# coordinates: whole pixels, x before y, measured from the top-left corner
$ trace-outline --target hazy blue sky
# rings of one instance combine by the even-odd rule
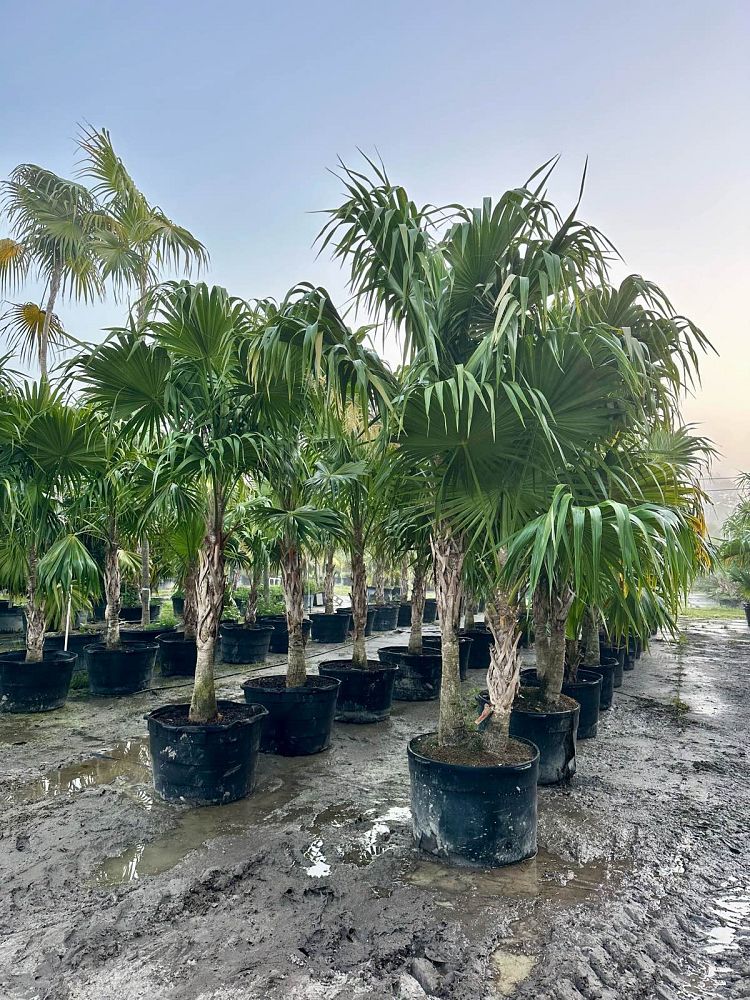
[[[722,355],[705,363],[704,388],[686,409],[726,454],[716,474],[750,467],[750,339],[748,335],[748,163],[750,159],[750,3],[745,0],[621,2],[349,2],[287,3],[109,2],[28,3],[0,0],[0,176],[22,161],[35,161],[62,173],[72,173],[77,121],[107,126],[122,157],[147,195],[203,239],[213,256],[209,278],[244,296],[280,295],[298,279],[324,283],[343,301],[345,282],[328,260],[316,260],[311,244],[321,220],[310,212],[335,203],[340,185],[327,171],[339,155],[353,162],[357,148],[379,150],[393,178],[405,184],[416,201],[475,203],[521,182],[547,157],[563,154],[549,193],[564,208],[574,198],[586,155],[590,166],[582,213],[611,236],[627,262],[618,274],[637,271],[662,284],[678,307],[705,328]],[[123,318],[123,307],[111,302],[93,309],[58,309],[71,331],[84,338]]]

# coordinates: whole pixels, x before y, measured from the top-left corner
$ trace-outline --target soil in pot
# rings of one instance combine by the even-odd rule
[[[378,632],[391,631],[396,629],[398,624],[399,605],[382,605],[376,607],[372,627],[374,632]]]
[[[533,857],[536,853],[538,749],[526,740],[510,739],[502,756],[486,753],[476,746],[450,749],[447,753],[438,746],[435,734],[427,734],[410,740],[408,750],[414,839],[421,850],[453,863],[486,867],[499,867]]]
[[[240,623],[220,624],[221,659],[224,663],[233,664],[240,664],[261,663],[265,662],[269,650],[270,642],[274,629],[269,625],[246,626]]]
[[[313,641],[330,644],[347,642],[351,619],[351,615],[341,614],[336,613],[329,615],[322,613],[311,616],[312,629],[311,634]]]
[[[242,685],[246,703],[263,705],[269,712],[264,724],[260,747],[261,751],[287,756],[307,755],[321,752],[329,747],[340,681],[332,677],[308,676],[304,685],[287,688],[285,675],[267,675],[249,678]]]
[[[174,634],[162,635],[156,640],[160,650],[159,657],[162,676],[194,676],[196,667],[197,655],[196,639],[186,639],[183,632],[178,632]]]
[[[597,736],[600,713],[600,695],[602,680],[600,673],[579,668],[576,681],[566,681],[562,687],[562,694],[576,701],[580,707],[578,726],[576,733],[577,739],[589,739]],[[539,683],[535,668],[521,670],[521,684],[525,687],[538,687]],[[488,700],[487,691],[481,692],[483,702]]]
[[[393,700],[410,701],[423,701],[436,700],[440,695],[442,663],[440,654],[425,652],[421,654],[410,654],[407,646],[387,646],[377,649],[379,659],[384,663],[394,664],[398,666],[394,686]]]
[[[425,600],[423,614],[423,623],[433,623],[436,621],[437,613],[437,603],[436,598],[426,598]]]
[[[189,704],[163,706],[145,716],[148,726],[155,789],[164,799],[200,805],[225,804],[246,797],[254,788],[262,726],[267,713],[261,705],[218,701],[219,721],[208,724],[192,724],[188,720]]]
[[[527,739],[538,747],[540,755],[538,784],[543,785],[557,784],[570,780],[576,772],[576,735],[580,710],[578,703],[565,695],[561,695],[555,704],[551,704],[543,700],[538,689],[531,687],[521,687],[511,713],[509,732],[511,736]]]
[[[468,669],[488,669],[490,664],[490,648],[493,642],[492,632],[484,626],[476,626],[470,629],[462,629],[459,636],[471,638],[473,642],[469,652]]]
[[[390,715],[392,704],[395,677],[399,669],[397,665],[376,660],[368,660],[366,668],[355,667],[349,659],[323,660],[319,665],[320,676],[333,677],[340,681],[335,717],[336,721],[356,723],[370,723],[383,721]]]
[[[610,658],[595,665],[584,664],[580,669],[596,672],[602,677],[602,685],[600,695],[600,709],[603,711],[609,710],[613,701],[615,675],[618,665],[616,659]]]
[[[53,650],[44,652],[42,661],[29,663],[25,662],[26,650],[18,650],[0,654],[0,713],[35,713],[51,711],[63,707],[66,701],[78,654],[69,651]]]
[[[459,663],[460,677],[461,681],[467,680],[467,669],[468,671],[471,652],[471,647],[473,640],[467,636],[463,636],[459,638]],[[441,636],[425,636],[423,639],[423,652],[432,649],[442,650],[442,640]]]
[[[89,682],[90,693],[95,696],[104,697],[127,695],[143,690],[149,686],[156,657],[159,648],[156,642],[149,643],[142,642],[121,645],[114,649],[108,649],[102,642],[87,647]]]

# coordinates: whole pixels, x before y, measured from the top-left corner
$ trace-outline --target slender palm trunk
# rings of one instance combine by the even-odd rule
[[[39,341],[39,363],[41,379],[48,381],[48,363],[49,333],[54,309],[62,278],[62,270],[60,266],[56,266],[51,274],[49,291],[42,328]]]
[[[121,576],[119,562],[119,546],[115,535],[116,525],[112,516],[109,523],[110,530],[105,557],[104,578],[106,602],[106,649],[113,649],[119,647],[120,643]]]
[[[244,617],[244,625],[251,627],[255,626],[257,615],[257,607],[262,574],[261,566],[254,562],[253,566],[247,602]]]
[[[373,579],[373,583],[375,591],[374,598],[374,603],[379,606],[385,605],[385,596],[384,592],[385,584],[385,568],[382,560],[378,556],[375,560]]]
[[[367,658],[365,632],[367,617],[367,596],[366,569],[364,555],[364,544],[361,528],[355,527],[352,538],[352,543],[350,552],[352,573],[351,594],[354,637],[352,659],[353,665],[364,669],[367,665]]]
[[[218,714],[215,691],[214,674],[214,663],[217,634],[223,607],[225,579],[224,564],[223,499],[214,487],[206,522],[206,531],[199,553],[196,585],[197,605],[197,622],[196,633],[197,655],[195,680],[189,717],[191,722],[204,724],[214,721]]]
[[[334,614],[334,587],[335,565],[334,559],[335,549],[332,545],[326,552],[325,563],[324,586],[324,614]]]
[[[408,651],[414,654],[422,653],[423,637],[423,619],[426,591],[426,567],[421,560],[417,559],[414,569],[411,604],[411,624]]]
[[[564,677],[565,661],[565,630],[568,613],[574,597],[572,590],[566,584],[562,588],[554,587],[551,594],[548,585],[542,581],[537,587],[533,596],[533,609],[535,632],[535,645],[537,664],[537,672],[540,678],[542,697],[547,701],[556,702],[560,695]]]
[[[289,539],[285,539],[282,546],[281,561],[282,580],[285,598],[288,633],[288,663],[286,679],[287,687],[304,686],[306,679],[305,647],[302,626],[304,614],[303,565],[301,554],[297,544]]]
[[[141,563],[141,590],[140,588],[142,616],[141,617],[141,623],[145,628],[150,622],[150,613],[151,593],[150,584],[151,580],[150,567],[150,546],[148,541],[145,537],[141,539],[140,549]]]
[[[460,688],[458,640],[459,617],[462,592],[462,571],[465,554],[463,538],[452,530],[449,524],[443,522],[435,525],[431,538],[431,545],[435,575],[436,598],[442,637],[442,668],[438,736],[440,745],[459,744],[465,737],[466,733]]]
[[[400,602],[405,603],[409,602],[409,565],[408,558],[405,556],[402,561],[400,567],[399,581],[400,595]]]
[[[600,661],[600,653],[598,623],[598,613],[597,609],[591,606],[587,606],[584,613],[582,641],[583,649],[583,663],[588,666],[597,665]]]
[[[518,690],[520,677],[520,662],[518,654],[518,644],[520,637],[517,616],[517,605],[506,591],[497,588],[486,603],[485,619],[493,635],[493,642],[490,647],[490,663],[487,675],[488,690],[491,708],[487,727],[483,735],[483,740],[488,749],[498,750],[507,742],[511,711]]]
[[[197,633],[198,613],[197,594],[198,562],[191,562],[184,579],[184,599],[183,622],[185,640],[191,639],[195,641]]]
[[[43,658],[44,635],[46,630],[46,617],[43,603],[39,597],[37,588],[38,580],[38,560],[36,548],[32,546],[29,556],[29,565],[27,585],[26,632],[26,662],[40,662]]]

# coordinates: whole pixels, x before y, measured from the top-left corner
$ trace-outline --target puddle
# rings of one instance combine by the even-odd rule
[[[536,961],[534,957],[518,954],[498,947],[490,957],[490,966],[495,980],[497,991],[502,996],[509,996],[515,991],[516,987],[530,975]]]
[[[147,809],[151,809],[153,801],[150,758],[147,738],[140,737],[120,742],[96,752],[85,761],[50,771],[42,778],[19,786],[5,793],[2,802],[13,804],[30,804],[65,795],[71,796],[86,789],[98,786],[111,785],[121,789],[141,803]]]
[[[362,868],[367,867],[384,854],[395,849],[395,845],[390,844],[393,826],[411,823],[410,807],[392,806],[379,816],[377,808],[360,810],[352,803],[330,805],[316,815],[307,829],[318,835],[305,852],[305,857],[313,864],[303,870],[308,876],[316,878],[330,875],[333,866],[327,859],[333,850],[336,860]],[[353,832],[332,848],[326,848],[324,833],[333,830],[349,830]],[[360,832],[355,832],[364,826],[368,827]]]
[[[310,866],[304,869],[305,873],[310,877],[315,878],[320,878],[330,875],[331,871],[331,865],[327,863],[326,857],[323,853],[323,840],[315,840],[309,847],[305,853],[305,857],[311,862]]]
[[[133,845],[118,855],[107,859],[95,870],[93,877],[95,885],[108,886],[132,882],[146,876],[162,874],[176,866],[192,852],[204,846],[208,841],[219,837],[237,835],[247,832],[248,827],[286,818],[283,808],[298,794],[299,786],[281,779],[275,779],[258,787],[254,793],[245,799],[226,805],[188,808],[175,811],[176,825],[153,841]],[[173,810],[173,806],[157,802],[157,808]]]
[[[537,898],[561,904],[572,905],[586,901],[605,887],[617,887],[628,867],[627,862],[616,863],[609,860],[598,860],[583,864],[571,863],[541,850],[534,859],[502,868],[485,870],[449,866],[435,861],[420,860],[403,875],[404,880],[413,886],[450,895],[490,898],[504,897],[517,898]]]
[[[712,906],[713,916],[716,922],[708,931],[708,940],[704,950],[713,955],[720,955],[732,951],[741,950],[737,938],[740,932],[750,933],[750,892],[737,889],[718,898]]]

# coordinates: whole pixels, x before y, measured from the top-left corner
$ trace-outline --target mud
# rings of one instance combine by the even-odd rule
[[[226,807],[192,809],[165,804],[153,795],[143,714],[160,704],[187,699],[189,685],[160,679],[151,690],[132,697],[105,701],[76,692],[65,709],[45,716],[0,718],[0,998],[11,1000],[287,1000],[438,997],[478,1000],[505,997],[559,1000],[671,1000],[750,997],[750,763],[748,756],[750,629],[739,620],[686,622],[680,643],[657,642],[637,663],[599,725],[599,738],[579,744],[578,774],[570,786],[539,792],[539,855],[525,864],[491,873],[449,868],[417,854],[410,840],[406,740],[435,727],[437,703],[397,703],[392,719],[379,725],[337,725],[331,750],[312,758],[262,757],[255,796]],[[222,667],[219,695],[242,700],[239,684],[249,670]],[[466,696],[483,684],[481,672],[470,671]],[[312,664],[335,649],[312,644]],[[390,633],[371,639],[371,649],[395,642]],[[271,670],[282,669],[283,657],[273,657]]]

